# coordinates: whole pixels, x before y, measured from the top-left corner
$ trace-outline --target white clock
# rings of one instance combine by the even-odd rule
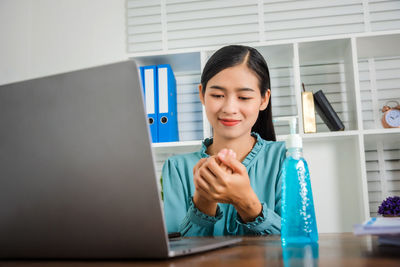
[[[397,105],[398,106],[391,108],[390,106],[386,105],[382,108],[382,112],[384,113],[382,119],[382,124],[384,128],[400,128],[400,106],[396,101]]]

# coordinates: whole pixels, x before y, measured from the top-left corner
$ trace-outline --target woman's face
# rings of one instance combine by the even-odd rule
[[[266,93],[262,98],[259,87],[259,81],[256,75],[244,64],[240,64],[223,70],[217,74],[208,81],[204,97],[202,93],[202,85],[199,86],[200,99],[205,107],[207,117],[214,130],[214,135],[217,134],[225,138],[230,139],[236,138],[250,133],[252,127],[256,122],[260,110],[264,110],[268,105],[270,94],[270,89]]]

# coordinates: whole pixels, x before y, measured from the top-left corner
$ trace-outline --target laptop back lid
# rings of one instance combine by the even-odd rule
[[[0,258],[105,258],[166,257],[168,253],[167,240],[150,141],[137,67],[132,60],[88,69],[0,86],[0,248]]]

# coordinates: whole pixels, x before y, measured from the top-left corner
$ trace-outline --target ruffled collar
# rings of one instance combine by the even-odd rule
[[[252,131],[251,135],[257,139],[257,140],[254,146],[250,152],[242,162],[242,164],[246,167],[248,167],[253,160],[257,155],[262,148],[263,146],[263,140],[258,133]],[[213,138],[211,137],[212,138],[207,138],[202,142],[202,146],[200,152],[202,158],[208,157],[211,156],[206,153],[207,149],[207,147],[213,143]]]

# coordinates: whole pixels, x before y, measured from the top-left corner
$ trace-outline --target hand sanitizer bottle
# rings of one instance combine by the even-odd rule
[[[285,246],[289,244],[308,243],[318,242],[318,235],[310,178],[308,166],[302,154],[302,140],[299,134],[296,134],[296,117],[281,117],[274,121],[289,121],[290,127],[290,134],[286,142],[287,152],[287,156],[283,164],[282,175],[282,188],[281,211],[281,237],[282,245]]]

